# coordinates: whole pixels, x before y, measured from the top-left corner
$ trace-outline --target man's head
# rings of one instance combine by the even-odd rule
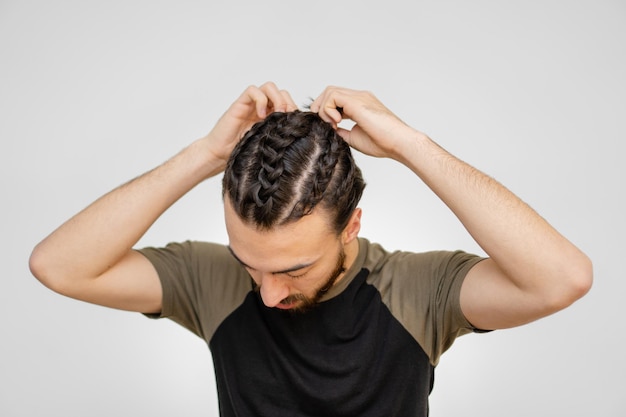
[[[252,127],[235,148],[227,164],[223,182],[223,191],[225,203],[225,218],[232,254],[246,269],[256,284],[264,303],[269,306],[300,312],[317,303],[343,275],[355,258],[358,251],[357,235],[360,228],[360,210],[356,208],[365,185],[359,169],[355,164],[349,147],[331,126],[314,113],[296,111],[288,113],[274,113]]]
[[[330,125],[322,120],[316,113],[296,111],[285,113],[274,113],[252,127],[234,149],[227,164],[223,180],[223,193],[229,200],[234,210],[243,221],[262,229],[268,229],[298,220],[319,206],[332,216],[332,228],[339,234],[343,230],[360,199],[365,185],[360,170],[355,164],[349,147]]]

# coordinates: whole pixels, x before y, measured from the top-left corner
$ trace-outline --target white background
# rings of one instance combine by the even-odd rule
[[[625,247],[624,150],[626,111],[626,3],[620,0],[558,1],[229,1],[16,1],[0,0],[0,181],[2,196],[0,223],[2,271],[0,275],[0,416],[216,416],[217,406],[210,354],[204,342],[175,324],[74,301],[48,291],[30,275],[27,264],[32,247],[66,219],[105,192],[155,166],[209,130],[231,102],[249,85],[271,80],[290,91],[298,104],[305,104],[328,84],[371,90],[406,122],[425,132],[451,152],[504,183],[581,248],[594,260],[595,282],[590,294],[565,311],[521,328],[463,337],[441,359],[431,400],[431,416],[626,416],[623,299],[626,289],[622,262]],[[394,250],[460,249],[482,253],[460,224],[409,170],[392,162],[357,156],[368,184],[363,201],[363,235]],[[140,246],[186,239],[225,241],[218,177],[198,186],[163,216],[140,242]]]

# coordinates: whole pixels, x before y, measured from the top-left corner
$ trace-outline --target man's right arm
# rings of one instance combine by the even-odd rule
[[[161,286],[155,270],[146,258],[132,250],[133,246],[165,210],[219,166],[219,161],[210,159],[211,154],[201,148],[206,144],[200,139],[162,165],[103,196],[69,220],[35,247],[30,260],[31,271],[43,284],[55,291],[76,299],[116,308],[146,312],[159,312],[161,307]]]
[[[274,84],[267,83],[260,87],[249,87],[231,106],[208,135],[194,142],[168,161],[151,171],[119,187],[100,198],[63,224],[35,247],[30,258],[30,268],[34,276],[50,289],[67,296],[92,303],[120,309],[150,313],[161,311],[162,289],[156,271],[152,265],[144,256],[133,250],[133,247],[154,222],[175,202],[203,180],[222,172],[234,145],[251,126],[273,110],[294,110],[296,106],[286,92],[278,90]]]

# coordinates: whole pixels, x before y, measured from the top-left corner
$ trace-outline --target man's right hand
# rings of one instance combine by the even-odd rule
[[[267,82],[259,87],[255,86],[249,86],[222,116],[209,134],[203,138],[216,159],[223,162],[224,167],[236,144],[253,125],[262,120],[269,114],[277,111],[282,112],[293,111],[298,108],[286,90],[281,90],[272,82]]]
[[[55,291],[73,298],[114,308],[145,312],[157,312],[161,310],[162,290],[156,271],[145,257],[132,249],[158,218],[176,201],[205,179],[222,171],[236,143],[253,124],[264,118],[269,112],[295,110],[296,106],[287,92],[281,91],[271,82],[258,87],[249,87],[230,107],[207,136],[196,141],[169,160],[156,168],[103,196],[67,221],[36,246],[30,258],[30,270],[42,283]]]

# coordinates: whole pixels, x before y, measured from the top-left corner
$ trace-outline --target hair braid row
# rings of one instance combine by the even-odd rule
[[[328,123],[324,122],[316,113],[295,111],[286,113],[273,113],[250,129],[234,149],[227,164],[223,180],[223,194],[228,197],[237,214],[244,220],[264,229],[296,220],[310,213],[319,203],[333,215],[333,225],[337,227],[345,223],[358,203],[365,184],[351,154],[350,148]]]
[[[256,207],[256,211],[262,217],[267,217],[272,213],[275,203],[281,204],[283,195],[280,190],[285,180],[289,178],[289,175],[285,175],[285,154],[296,139],[294,136],[281,136],[275,131],[270,131],[265,133],[260,139],[258,148],[259,152],[258,173],[257,177],[258,183],[251,188],[251,195],[254,200]]]

